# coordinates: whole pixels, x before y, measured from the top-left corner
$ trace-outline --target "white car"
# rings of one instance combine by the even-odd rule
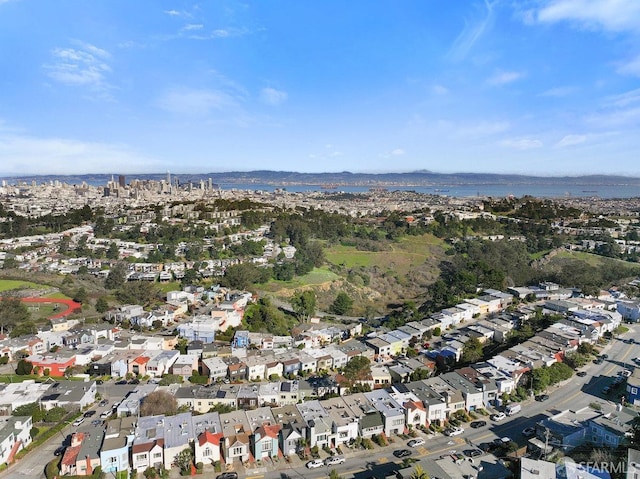
[[[627,378],[631,376],[632,375],[632,371],[628,370],[629,369],[625,369],[621,371],[620,370],[619,374],[624,377]]]
[[[500,412],[490,416],[490,419],[497,422],[504,420],[507,417],[505,413],[501,412]]]
[[[344,456],[338,455],[327,458],[324,462],[324,465],[328,466],[332,465],[341,464],[345,462],[345,460]]]
[[[77,427],[79,426],[84,422],[85,418],[86,417],[82,416],[78,418],[71,424],[75,427]]]
[[[310,469],[324,466],[324,462],[322,460],[318,459],[314,459],[306,463],[306,467]]]
[[[460,427],[455,427],[456,426],[448,428],[444,432],[444,434],[448,436],[455,436],[460,435],[464,433],[464,429]]]
[[[407,444],[410,447],[416,447],[421,446],[425,444],[425,440],[421,438],[417,438],[409,441]]]

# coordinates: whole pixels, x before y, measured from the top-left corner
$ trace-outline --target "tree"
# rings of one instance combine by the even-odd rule
[[[116,292],[116,298],[121,302],[125,304],[139,304],[145,307],[149,306],[161,297],[160,289],[158,287],[155,283],[143,281],[131,282],[118,288]]]
[[[329,479],[343,479],[343,475],[342,477],[335,469],[330,470]]]
[[[194,455],[190,446],[180,452],[176,455],[174,461],[175,465],[179,468],[181,472],[185,472],[189,471],[193,463]]]
[[[264,283],[270,278],[270,271],[266,269],[261,269],[251,263],[240,263],[242,264],[232,265],[226,268],[224,276],[222,279],[226,286],[237,289],[246,290],[256,283]]]
[[[112,259],[117,260],[119,257],[119,249],[116,242],[111,242],[106,252],[106,258],[108,259]]]
[[[16,368],[16,374],[19,375],[29,375],[32,373],[33,369],[33,365],[31,362],[24,360],[26,359],[22,359],[17,363]]]
[[[340,291],[333,302],[330,307],[330,312],[331,312],[337,315],[344,315],[348,314],[351,310],[353,304],[353,300],[344,292]]]
[[[105,288],[110,289],[116,289],[120,287],[125,284],[127,278],[128,268],[127,263],[122,261],[118,261],[110,270],[106,279],[105,280]]]
[[[310,317],[315,314],[316,308],[316,296],[314,290],[303,290],[295,293],[290,302],[293,309],[297,316],[304,322]]]
[[[348,382],[350,387],[361,381],[366,381],[371,379],[371,364],[369,359],[363,356],[355,356],[348,361],[344,368],[343,373],[344,376]]]
[[[109,310],[109,305],[106,299],[102,296],[96,300],[95,308],[98,313],[104,313]]]
[[[461,358],[462,362],[471,363],[477,362],[482,358],[483,354],[482,344],[480,343],[479,339],[475,337],[471,337],[464,345],[462,354]]]
[[[426,379],[430,377],[430,373],[428,369],[418,367],[420,368],[415,369],[410,375],[410,380],[412,381],[416,381]]]
[[[174,396],[167,392],[163,391],[154,391],[145,397],[140,408],[140,416],[162,415],[160,414],[169,415],[175,415],[177,410],[177,402]]]
[[[410,479],[429,479],[429,475],[425,472],[421,465],[420,466],[419,464],[415,466],[413,471],[410,477]]]
[[[84,287],[80,287],[76,292],[73,298],[73,300],[79,303],[83,303],[87,301],[88,297],[88,294]]]
[[[12,297],[5,297],[0,300],[0,333],[4,334],[6,329],[11,329],[21,323],[28,321],[30,318],[30,314],[26,306],[19,298]]]

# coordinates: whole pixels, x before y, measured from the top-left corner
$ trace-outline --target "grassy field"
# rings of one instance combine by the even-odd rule
[[[448,247],[443,241],[431,235],[426,234],[419,236],[405,236],[398,241],[390,244],[392,250],[379,252],[359,251],[354,247],[338,245],[329,248],[326,252],[327,261],[335,265],[342,266],[349,268],[362,267],[366,268],[375,267],[383,271],[393,271],[399,275],[405,275],[415,266],[425,263],[438,254],[435,252],[444,250]]]
[[[11,290],[22,288],[47,289],[48,286],[26,281],[0,279],[0,293]]]
[[[570,259],[579,260],[591,266],[596,267],[602,266],[603,264],[611,262],[618,262],[623,263],[628,266],[634,264],[625,261],[606,257],[590,253],[585,252],[573,251],[561,251],[553,258],[562,259]],[[640,272],[640,265],[638,265],[638,269]]]
[[[283,281],[271,280],[260,288],[264,290],[264,291],[275,292],[285,289],[295,289],[304,286],[309,286],[318,285],[340,279],[340,277],[326,268],[314,268],[311,272],[292,281]]]

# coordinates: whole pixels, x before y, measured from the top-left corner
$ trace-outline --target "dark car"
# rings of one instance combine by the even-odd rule
[[[398,457],[399,458],[407,457],[411,455],[411,451],[407,449],[401,449],[393,452],[394,456]]]
[[[470,427],[473,428],[478,428],[486,426],[487,422],[483,420],[478,420],[470,423]]]
[[[129,384],[135,385],[140,384],[140,380],[136,378],[135,378],[131,380],[130,379]]]
[[[96,414],[96,411],[94,410],[90,410],[84,413],[84,417],[88,418],[91,417]]]
[[[126,385],[127,383],[127,381],[125,380],[120,380],[115,383],[117,385]]]
[[[597,358],[593,360],[593,363],[596,364],[601,364],[605,361],[601,358]]]
[[[601,353],[600,358],[604,359],[608,359],[609,355],[608,357],[608,354],[602,354]]]
[[[99,406],[101,407],[106,406],[109,402],[109,400],[108,399],[104,399],[100,401]]]
[[[221,474],[220,473],[217,477],[216,475],[216,479],[238,479],[238,474],[235,472],[225,472]]]
[[[96,384],[99,385],[105,384],[104,383],[104,381],[100,379],[98,379],[97,381],[96,379]]]
[[[469,449],[462,452],[468,457],[474,458],[479,456],[483,455],[483,451],[479,449]]]
[[[478,445],[478,448],[483,451],[486,452],[491,452],[498,448],[497,447],[496,445],[490,442],[485,442],[487,443],[482,443]]]
[[[588,374],[587,373],[586,371],[579,371],[578,373],[577,371],[577,376],[580,377],[584,377]]]
[[[54,451],[54,455],[57,456],[59,456],[63,454],[65,450],[65,448],[64,446],[60,446]]]
[[[542,394],[535,397],[535,400],[539,402],[543,402],[549,399],[549,395],[545,394]]]

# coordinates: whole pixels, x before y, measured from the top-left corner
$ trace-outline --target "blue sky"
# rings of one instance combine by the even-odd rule
[[[408,171],[516,173],[543,175],[615,174],[640,175],[640,0],[526,0],[462,1],[440,0],[205,1],[111,0],[0,0],[0,175],[111,173],[197,173],[262,169],[308,172],[335,171],[373,172]]]

